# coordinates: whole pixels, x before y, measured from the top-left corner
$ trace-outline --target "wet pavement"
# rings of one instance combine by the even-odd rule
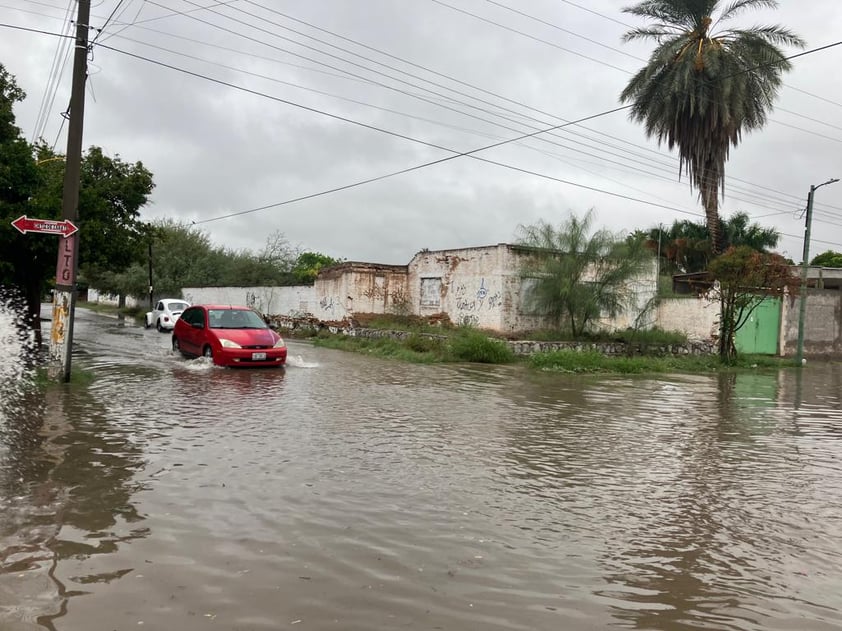
[[[80,310],[74,364],[96,375],[90,386],[52,386],[45,395],[8,390],[0,419],[0,629],[82,631],[150,629],[534,630],[629,629],[842,629],[842,410],[842,367],[828,364],[769,374],[592,378],[537,374],[518,366],[409,365],[290,342],[290,365],[284,370],[228,370],[171,355],[169,336]]]

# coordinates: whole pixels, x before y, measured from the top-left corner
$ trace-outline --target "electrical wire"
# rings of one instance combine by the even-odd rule
[[[47,83],[44,90],[36,119],[31,142],[34,144],[38,138],[42,136],[48,120],[49,113],[52,109],[59,85],[71,48],[67,39],[59,39],[55,51],[48,76]],[[72,22],[70,18],[72,14],[73,0],[69,0],[67,6],[64,19],[65,25],[63,33],[69,35],[72,29]]]
[[[385,85],[380,82],[374,82],[370,79],[352,73],[352,76],[371,82],[382,87],[386,87],[388,89],[395,90],[403,94],[405,94],[419,98],[423,101],[429,103],[443,107],[450,110],[464,115],[468,115],[483,121],[490,124],[495,124],[498,126],[504,127],[505,129],[518,133],[522,130],[520,130],[493,122],[483,118],[479,118],[473,115],[466,113],[454,108],[447,106],[443,106],[440,104],[431,101],[416,94],[412,94],[400,89],[395,88],[392,86]],[[279,48],[262,40],[256,40],[247,35],[228,29],[217,24],[214,24],[205,20],[200,19],[193,16],[189,16],[193,18],[191,19],[197,20],[202,23],[209,25],[222,30],[228,33],[240,36],[253,41],[257,41],[267,46],[281,50],[285,52],[289,53],[292,52],[285,49]],[[320,62],[311,58],[302,56],[297,53],[291,53],[304,58],[315,63],[319,63],[327,66],[327,67],[335,69],[341,72],[343,69]],[[306,37],[310,37],[311,39],[315,39],[322,43],[327,43],[322,40],[317,39],[289,28],[278,24],[274,22],[269,23],[274,24],[286,29],[287,30],[292,30],[297,33]],[[493,106],[497,105],[465,93],[457,91],[458,93],[477,100],[480,100]],[[560,145],[559,143],[554,143],[544,138],[539,138],[540,141],[545,142],[549,142],[554,145],[561,146],[567,149],[572,149],[564,145]],[[337,47],[329,43],[327,44],[344,52],[351,54],[356,54],[346,49]],[[510,121],[519,123],[519,121],[514,121],[510,117],[506,117],[499,114],[495,114],[498,118],[503,118]],[[423,87],[397,79],[398,80],[408,84],[418,89],[424,89]],[[242,9],[236,9],[236,10],[252,17],[257,18],[255,15],[241,10]],[[547,125],[546,121],[538,121],[540,120],[533,117],[529,117],[543,125]],[[249,0],[244,0],[252,5],[260,7],[265,8],[258,4]],[[377,72],[359,64],[354,64],[371,72]],[[459,103],[470,108],[471,104],[460,101],[456,101]],[[241,24],[245,24],[247,26],[253,26],[249,24],[240,20],[233,20]],[[385,65],[373,60],[369,58],[365,57],[363,58],[369,61],[372,61],[381,65]],[[748,201],[738,197],[732,196],[738,201]],[[437,83],[434,84],[442,87],[445,89],[452,89]],[[445,97],[447,96],[437,92],[432,92],[439,96]],[[416,75],[410,75],[424,81],[425,79]],[[391,66],[386,66],[399,72],[401,71]],[[477,108],[482,111],[489,112],[489,110],[482,108]],[[225,17],[221,13],[213,11],[213,12],[220,16]],[[288,41],[293,41],[295,44],[294,40],[289,40],[289,38],[284,37],[280,36],[284,39]],[[257,29],[268,33],[270,34],[272,33],[263,29]],[[281,13],[267,8],[266,9],[275,13]],[[389,75],[383,75],[392,79],[396,79]],[[520,114],[512,110],[504,108],[516,114]],[[319,51],[319,49],[314,49],[308,46],[308,48]],[[560,137],[556,134],[549,134],[558,137]],[[664,155],[656,152],[660,156]],[[196,3],[190,2],[191,5]],[[379,73],[380,75],[385,74],[383,73]],[[328,54],[327,52],[322,54]],[[154,4],[158,3],[152,2]],[[330,55],[334,57],[336,56]]]
[[[593,187],[583,185],[533,171],[474,156],[477,152],[547,132],[551,129],[563,127],[565,125],[559,125],[547,130],[541,130],[466,152],[457,152],[451,149],[378,128],[370,125],[324,112],[285,100],[267,95],[262,95],[273,99],[311,111],[316,112],[358,125],[445,150],[454,153],[454,155],[389,174],[368,179],[363,182],[347,185],[300,198],[228,215],[203,221],[202,224],[206,222],[286,204],[358,186],[367,183],[384,179],[401,173],[405,173],[460,157],[467,156],[492,164],[524,173],[579,187],[628,200],[648,204],[655,207],[667,208],[674,211],[701,217],[698,213],[639,199]],[[260,93],[183,69],[111,47],[100,45],[105,48],[201,78],[256,94]],[[628,105],[594,115],[566,124],[575,124],[629,108]],[[61,36],[61,34],[54,33],[12,25],[0,24],[2,26],[32,32]],[[833,44],[796,55],[801,56],[826,49],[837,44]]]
[[[507,98],[463,81],[456,79],[452,77],[432,70],[424,66],[419,65],[370,46],[319,27],[307,22],[266,6],[257,3],[252,0],[243,0],[248,4],[265,10],[277,15],[279,15],[320,31],[362,47],[374,51],[412,66],[419,68],[436,75],[472,88],[479,91],[495,96],[497,98],[516,104],[520,106],[543,114],[559,120],[565,120],[563,118],[538,110],[527,105]],[[321,43],[324,43],[346,53],[359,56],[355,53],[347,49],[336,46],[295,30],[277,23],[278,22],[269,22],[272,24],[293,32],[302,36],[307,37]],[[483,99],[478,99],[474,96],[460,91],[454,91],[457,93],[490,105],[492,106],[499,107],[495,104]],[[361,57],[365,60],[385,66],[393,70],[400,72],[403,72],[391,66],[386,65],[366,57]],[[548,125],[549,123],[538,119],[532,116],[529,116],[530,119],[542,125]],[[243,9],[236,9],[237,11],[258,19],[262,19],[255,15],[242,10]],[[572,130],[565,130],[566,133],[577,135],[587,138],[584,134],[578,133]],[[664,154],[658,151],[642,148],[663,158]],[[519,116],[525,116],[508,108],[501,108],[506,111],[511,112]],[[590,130],[590,128],[585,128],[604,136],[613,137],[597,130]],[[443,88],[452,90],[453,89],[438,83],[432,82],[435,85]],[[520,122],[518,121],[513,121],[510,117],[500,116],[498,113],[497,116],[505,119],[511,122]],[[247,37],[240,33],[237,33],[228,29],[222,29],[228,32],[239,35],[243,37]],[[417,75],[409,74],[413,77],[425,81],[429,81]],[[455,101],[466,106],[470,107],[470,105],[461,101]],[[248,24],[236,19],[235,22],[248,25]],[[509,127],[501,126],[511,131],[516,131]],[[548,134],[555,137],[562,137],[557,134]],[[634,146],[638,146],[626,141],[621,141]],[[678,162],[677,158],[673,158],[675,164],[679,163]],[[213,25],[217,28],[223,28],[218,25]],[[491,123],[485,119],[478,119],[487,122]],[[479,108],[483,111],[488,111],[483,108]],[[808,130],[804,130],[810,133],[814,133]],[[222,14],[215,12],[218,15],[222,16]],[[440,95],[440,93],[432,92],[435,94]],[[793,58],[800,55],[801,54],[793,56]],[[420,98],[416,94],[415,98]],[[383,84],[376,83],[376,85],[381,85]],[[190,2],[190,4],[195,4],[194,2]],[[379,73],[384,76],[390,76]],[[405,94],[407,93],[399,90],[401,92]],[[602,145],[605,142],[600,141]],[[542,141],[547,142],[544,138]],[[732,179],[729,175],[728,179]],[[731,188],[735,188],[733,184]],[[446,108],[453,110],[453,108]],[[596,142],[592,139],[588,139],[590,140]],[[288,38],[282,38],[288,40]]]
[[[551,130],[541,130],[474,149],[469,151],[461,152],[445,147],[354,120],[259,92],[139,55],[109,46],[100,46],[128,56],[199,78],[257,95],[369,129],[449,152],[454,154],[428,162],[401,170],[304,196],[243,211],[236,212],[194,222],[198,225],[281,206],[357,187],[445,162],[461,157],[471,157],[476,160],[518,172],[618,198],[701,218],[699,213],[622,194],[556,177],[481,157],[474,154]],[[608,115],[628,108],[627,105],[586,117],[576,122],[583,122]]]

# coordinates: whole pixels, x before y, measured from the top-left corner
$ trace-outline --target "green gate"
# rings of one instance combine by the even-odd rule
[[[781,315],[781,300],[777,298],[767,298],[754,310],[749,319],[737,332],[735,338],[735,345],[739,353],[771,355],[777,355],[779,351],[778,345],[779,339]]]

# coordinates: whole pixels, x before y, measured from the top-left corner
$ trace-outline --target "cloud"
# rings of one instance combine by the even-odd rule
[[[318,3],[242,1],[227,7],[172,16],[152,3],[144,4],[139,19],[160,18],[123,29],[141,7],[136,0],[99,37],[104,44],[261,93],[464,152],[565,119],[574,120],[616,108],[629,72],[639,68],[650,51],[646,43],[621,44],[621,35],[634,18],[619,11],[626,1],[608,0],[599,5],[600,16],[554,0],[507,5],[574,33],[579,37],[480,0],[441,1],[532,36],[527,37],[428,0],[411,3],[328,0]],[[259,250],[270,233],[281,229],[292,243],[347,259],[401,264],[422,248],[437,249],[511,241],[518,225],[595,208],[597,224],[627,231],[702,215],[695,193],[679,178],[676,157],[645,138],[641,128],[620,111],[523,143],[482,152],[481,156],[569,182],[580,187],[463,158],[322,197],[200,225],[218,245]],[[145,216],[201,221],[330,189],[447,156],[446,152],[190,75],[99,47],[93,57],[85,125],[85,145],[97,144],[129,161],[142,161],[155,175],[157,186]],[[796,60],[767,128],[747,136],[729,159],[724,214],[744,210],[786,233],[780,248],[799,261],[803,221],[796,216],[810,186],[840,175],[839,142],[839,106],[797,90],[833,101],[838,48]],[[55,38],[4,29],[0,44],[0,59],[30,94],[17,110],[19,124],[31,135],[56,45]],[[815,0],[808,12],[793,3],[742,18],[742,23],[784,22],[815,46],[831,43],[842,29],[842,8],[834,0]],[[823,188],[816,198],[815,252],[842,247],[842,185]],[[12,0],[13,9],[0,7],[0,21],[53,31],[62,30],[63,9]],[[44,137],[53,140],[69,95],[69,71],[65,69]],[[106,0],[94,9],[93,26],[102,25],[117,2]],[[347,38],[340,39],[268,10],[279,11]],[[652,204],[611,196],[584,187],[606,190]],[[197,8],[186,0],[172,6],[181,12]]]

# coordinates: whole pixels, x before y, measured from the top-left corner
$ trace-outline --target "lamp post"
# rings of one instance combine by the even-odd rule
[[[800,296],[798,336],[797,344],[796,365],[801,366],[803,362],[804,338],[807,281],[809,262],[809,254],[812,212],[815,192],[820,187],[838,182],[840,179],[831,179],[819,185],[811,185],[808,197],[806,213],[805,230],[803,249]]]

